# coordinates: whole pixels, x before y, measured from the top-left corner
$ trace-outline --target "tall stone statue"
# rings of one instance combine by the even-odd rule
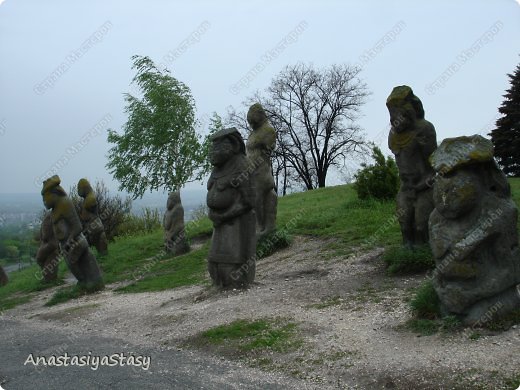
[[[8,282],[8,277],[6,273],[2,267],[1,265],[0,268],[0,286],[3,286],[7,284]]]
[[[100,255],[106,255],[108,244],[102,221],[98,214],[98,205],[96,195],[87,179],[79,179],[77,186],[78,195],[83,199],[80,206],[80,212],[79,216],[83,227],[83,232],[89,244],[90,245],[95,247]]]
[[[51,209],[51,215],[54,234],[59,243],[61,252],[70,270],[78,281],[78,285],[82,288],[89,291],[94,291],[103,288],[103,283],[100,270],[97,263],[96,259],[90,249],[87,241],[82,231],[82,225],[72,202],[68,197],[64,189],[60,186],[61,180],[56,174],[43,182],[43,188],[41,192],[44,204],[47,209]]]
[[[186,237],[184,221],[184,210],[182,205],[179,191],[170,193],[167,202],[167,209],[164,215],[163,221],[165,245],[166,251],[174,253],[176,256],[188,252],[190,248]]]
[[[210,162],[214,166],[208,182],[207,205],[209,209],[209,217],[214,227],[211,246],[208,257],[208,269],[214,284],[219,287],[244,287],[254,281],[256,266],[255,258],[256,244],[256,237],[255,232],[256,218],[253,210],[254,194],[248,169],[248,164],[245,154],[245,144],[240,134],[236,128],[230,128],[219,131],[212,136],[212,143],[210,153]]]
[[[255,191],[255,203],[254,207],[257,220],[257,232],[258,236],[264,235],[276,229],[277,197],[274,179],[272,173],[271,156],[276,144],[276,134],[274,129],[270,124],[263,108],[260,104],[256,103],[251,106],[247,115],[247,120],[252,129],[246,144],[247,150],[247,156],[252,174],[253,184]]]
[[[401,184],[397,199],[397,214],[401,229],[404,245],[410,247],[428,243],[428,220],[433,207],[431,182],[434,172],[429,161],[429,157],[437,147],[435,127],[424,118],[424,111],[420,99],[414,95],[412,89],[407,86],[398,86],[393,89],[386,102],[390,115],[391,128],[388,140],[389,147],[395,156]]]
[[[54,235],[51,213],[47,213],[42,221],[40,231],[40,245],[36,255],[36,260],[41,269],[42,280],[46,282],[51,282],[57,280],[59,261],[60,261],[59,250],[59,244]]]
[[[431,215],[429,223],[430,235],[430,243],[436,263],[433,279],[433,285],[440,299],[443,313],[456,315],[467,325],[473,326],[481,324],[494,317],[499,317],[515,309],[520,309],[520,253],[518,245],[517,218],[517,208],[512,200],[508,181],[493,159],[493,145],[490,141],[478,135],[470,137],[459,137],[444,140],[432,156],[432,163],[437,175],[434,185],[434,197],[435,209]]]

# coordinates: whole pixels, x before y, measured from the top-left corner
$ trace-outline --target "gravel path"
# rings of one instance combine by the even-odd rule
[[[262,371],[248,368],[251,380],[264,380],[272,375],[282,375],[284,386],[304,388],[301,381],[309,388],[361,388],[432,389],[507,388],[503,380],[520,374],[520,327],[470,340],[471,330],[420,337],[402,326],[411,318],[406,300],[425,277],[389,277],[385,275],[380,257],[383,250],[378,249],[367,253],[337,256],[331,248],[335,241],[297,237],[292,246],[258,262],[256,284],[247,291],[216,292],[206,287],[196,286],[154,293],[130,294],[115,294],[110,288],[101,293],[49,308],[42,306],[54,292],[50,289],[29,303],[7,312],[6,318],[45,332],[62,332],[72,339],[92,334],[100,338],[124,340],[129,345],[152,349],[162,348],[174,355],[184,349],[187,341],[197,336],[201,331],[239,319],[283,318],[296,323],[303,345],[295,351],[271,354]],[[232,365],[255,365],[258,360],[236,356]],[[207,351],[195,351],[202,356],[212,355]],[[217,382],[205,388],[221,388]],[[219,356],[207,356],[217,360]]]

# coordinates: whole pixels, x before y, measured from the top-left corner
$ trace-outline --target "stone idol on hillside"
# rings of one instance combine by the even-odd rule
[[[182,205],[179,191],[176,191],[169,194],[167,202],[167,208],[164,215],[163,222],[165,246],[166,251],[178,255],[183,254],[188,252],[190,248],[186,237],[184,221],[184,210]]]
[[[59,177],[55,175],[43,182],[43,188],[41,192],[44,204],[47,209],[51,209],[51,215],[53,228],[55,236],[59,243],[61,252],[70,270],[78,281],[78,286],[89,291],[94,291],[103,288],[103,283],[100,270],[97,263],[96,259],[90,249],[87,241],[82,231],[82,225],[72,202],[64,190],[60,185],[61,181]]]
[[[421,100],[414,95],[412,89],[407,86],[398,86],[393,89],[386,102],[390,116],[391,128],[388,140],[389,147],[395,156],[401,184],[397,199],[397,214],[401,229],[404,245],[409,247],[428,243],[428,218],[433,209],[433,204],[431,182],[434,172],[429,161],[430,156],[437,146],[435,129],[431,123],[424,119],[424,111]]]
[[[470,326],[482,324],[491,319],[505,315],[515,309],[520,309],[520,252],[518,246],[517,219],[517,208],[512,200],[508,181],[493,159],[493,145],[490,141],[478,135],[470,137],[459,137],[444,140],[431,158],[432,164],[437,173],[434,185],[434,197],[435,209],[431,215],[429,223],[431,248],[436,262],[433,281],[434,287],[440,299],[443,314],[456,314],[465,324]]]
[[[208,182],[207,205],[209,209],[209,217],[214,227],[211,246],[208,257],[208,269],[214,284],[219,287],[244,287],[253,282],[255,277],[256,265],[255,261],[256,239],[255,229],[256,219],[253,207],[255,197],[248,169],[248,162],[245,155],[245,144],[240,134],[236,128],[228,128],[217,132],[211,137],[212,143],[209,156],[213,169]]]
[[[271,156],[276,144],[276,134],[274,129],[270,124],[263,108],[260,104],[256,103],[251,106],[247,115],[247,120],[252,129],[246,144],[248,161],[255,191],[255,203],[254,207],[257,221],[257,235],[261,236],[269,233],[276,228],[277,200],[278,202],[274,180],[272,173]]]
[[[8,277],[6,273],[2,267],[1,265],[0,268],[0,286],[3,286],[7,284],[8,282]]]
[[[87,179],[83,178],[78,181],[77,188],[78,195],[84,200],[80,203],[80,212],[79,216],[82,223],[84,235],[90,245],[95,247],[100,255],[106,255],[108,244],[102,221],[98,214],[98,203],[95,193]]]
[[[51,282],[57,280],[58,271],[58,267],[60,259],[59,252],[59,244],[54,234],[51,213],[47,213],[43,219],[41,224],[39,240],[40,242],[39,248],[36,254],[36,261],[41,269],[41,277],[44,282]]]

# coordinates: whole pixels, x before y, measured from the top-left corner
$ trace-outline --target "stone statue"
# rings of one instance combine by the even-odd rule
[[[58,271],[58,267],[60,259],[59,254],[59,244],[54,235],[51,213],[47,213],[43,219],[41,224],[39,242],[40,240],[40,245],[36,255],[36,260],[41,269],[42,280],[46,282],[51,282],[57,280]]]
[[[517,208],[512,200],[508,181],[493,159],[493,145],[490,141],[478,135],[470,137],[459,137],[444,140],[431,158],[434,169],[438,173],[434,185],[434,200],[435,208],[429,220],[430,243],[436,263],[436,268],[433,275],[433,284],[441,303],[443,314],[452,314],[457,316],[467,325],[472,326],[481,324],[494,317],[498,317],[520,307],[520,252],[518,246],[517,217]]]
[[[6,273],[2,267],[1,265],[0,268],[0,286],[3,286],[7,284],[8,282],[8,277]]]
[[[398,86],[393,89],[386,102],[390,115],[391,128],[388,140],[389,147],[395,156],[401,184],[397,199],[397,216],[400,224],[404,245],[410,247],[428,243],[428,222],[429,216],[433,209],[431,182],[434,172],[429,161],[429,157],[437,147],[435,130],[433,125],[424,119],[424,111],[420,99],[415,96],[411,88],[407,86]]]
[[[251,106],[247,115],[247,120],[252,129],[246,144],[249,164],[249,169],[252,174],[253,185],[255,192],[255,203],[254,207],[257,220],[257,235],[261,236],[273,231],[276,227],[277,201],[277,197],[274,180],[272,173],[271,156],[276,144],[276,134],[274,129],[270,124],[263,108],[260,104],[256,103]]]
[[[184,222],[184,210],[182,205],[179,191],[170,193],[167,202],[167,208],[163,220],[165,245],[166,251],[171,252],[177,255],[189,252],[189,246],[186,237]]]
[[[88,180],[83,178],[79,180],[77,187],[78,195],[83,198],[83,200],[80,205],[80,211],[79,216],[83,226],[83,232],[90,246],[94,246],[100,255],[106,255],[108,244],[102,221],[98,214],[98,205],[96,196]]]
[[[72,202],[68,197],[64,189],[60,186],[61,180],[56,174],[43,182],[43,188],[41,192],[44,204],[47,209],[51,209],[51,215],[54,234],[59,243],[61,252],[71,272],[78,279],[78,286],[88,291],[94,291],[103,288],[103,283],[100,270],[96,260],[90,249],[87,241],[82,231],[82,225]]]
[[[255,232],[256,218],[253,210],[254,194],[248,169],[248,164],[245,154],[245,144],[240,134],[235,127],[218,131],[211,137],[212,143],[209,157],[213,168],[211,175],[208,181],[207,205],[209,209],[209,218],[213,223],[214,228],[211,246],[208,257],[208,267],[210,275],[215,285],[219,287],[244,287],[254,281],[256,266],[255,252],[256,248],[256,237]]]

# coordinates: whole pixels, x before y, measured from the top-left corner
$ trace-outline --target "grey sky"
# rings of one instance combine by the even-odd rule
[[[224,114],[228,105],[237,106],[256,89],[263,89],[284,66],[301,61],[324,67],[334,63],[363,63],[362,77],[372,92],[360,122],[369,138],[386,147],[388,119],[385,100],[393,86],[408,84],[423,101],[427,118],[436,126],[438,139],[490,130],[508,83],[507,76],[520,61],[518,43],[520,36],[520,4],[515,0],[459,1],[198,1],[82,1],[0,0],[0,172],[1,192],[40,192],[42,175],[56,167],[66,189],[80,178],[103,179],[114,191],[117,186],[105,169],[107,151],[106,128],[120,129],[125,120],[122,92],[127,92],[133,74],[130,58],[133,54],[147,55],[160,64],[169,55],[176,58],[168,64],[173,75],[190,87],[195,98],[199,118],[215,112]],[[255,66],[261,71],[235,94],[231,89]],[[284,49],[276,58],[266,61],[263,55],[286,39]],[[62,64],[61,75],[45,87],[42,83]],[[426,88],[444,73],[442,86],[435,90]],[[174,54],[185,39],[189,39],[184,54]],[[82,147],[76,145],[82,139],[87,140]],[[201,188],[198,183],[187,188]],[[67,57],[75,52],[77,58]]]

